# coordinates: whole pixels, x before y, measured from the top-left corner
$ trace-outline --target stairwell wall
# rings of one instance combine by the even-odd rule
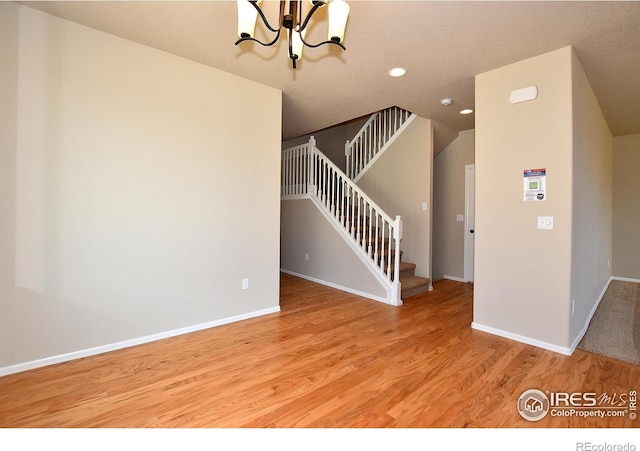
[[[343,235],[337,232],[330,223],[333,219],[326,219],[311,199],[282,199],[281,214],[281,271],[376,300],[386,302],[387,294],[383,286],[362,263],[359,258],[344,240]]]
[[[403,223],[403,235],[401,246],[403,253],[402,260],[416,264],[416,275],[432,279],[432,220],[431,209],[433,197],[432,183],[433,175],[433,136],[431,120],[417,116],[359,180],[357,184],[391,217],[401,215]],[[425,204],[426,210],[422,209]]]
[[[316,147],[337,166],[344,172],[346,169],[345,146],[346,141],[352,139],[366,122],[370,116],[356,119],[292,139],[282,142],[282,150],[308,143],[312,135],[316,140]]]

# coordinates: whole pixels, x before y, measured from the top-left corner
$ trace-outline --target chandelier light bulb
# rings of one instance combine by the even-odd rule
[[[238,18],[238,37],[243,38],[253,38],[254,35],[258,12],[256,8],[248,1],[244,0],[237,0]]]
[[[328,7],[328,14],[329,18],[328,31],[328,40],[341,43],[344,39],[345,28],[350,8],[346,2],[342,0],[330,0]]]

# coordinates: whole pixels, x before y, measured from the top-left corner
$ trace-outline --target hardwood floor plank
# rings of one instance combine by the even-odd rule
[[[409,299],[401,307],[393,307],[284,274],[281,278],[281,312],[185,335],[0,378],[0,427],[177,428],[275,428],[514,427],[639,427],[640,421],[622,418],[547,417],[536,423],[524,420],[515,409],[521,392],[533,388],[550,392],[591,392],[617,394],[640,389],[640,367],[580,351],[569,357],[471,329],[473,285],[446,280],[434,282],[435,290]]]

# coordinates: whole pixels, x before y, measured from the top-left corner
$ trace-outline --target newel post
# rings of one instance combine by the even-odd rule
[[[351,172],[351,149],[350,142],[348,139],[345,144],[346,170],[345,172],[350,179],[353,178]]]
[[[394,273],[393,290],[391,302],[394,305],[402,305],[401,295],[400,272],[400,260],[401,256],[400,251],[400,245],[402,237],[402,223],[401,216],[397,215],[395,219],[393,239],[394,239],[395,249],[394,268],[393,275]]]
[[[312,134],[309,139],[307,150],[306,166],[307,174],[307,194],[315,194],[316,192],[315,188],[316,188],[315,166],[316,151],[315,153],[316,145],[316,141],[314,136]]]

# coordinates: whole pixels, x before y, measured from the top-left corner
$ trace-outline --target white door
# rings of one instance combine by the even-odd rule
[[[464,279],[468,282],[473,282],[474,278],[474,253],[475,231],[475,165],[465,165],[465,220],[464,249]]]

